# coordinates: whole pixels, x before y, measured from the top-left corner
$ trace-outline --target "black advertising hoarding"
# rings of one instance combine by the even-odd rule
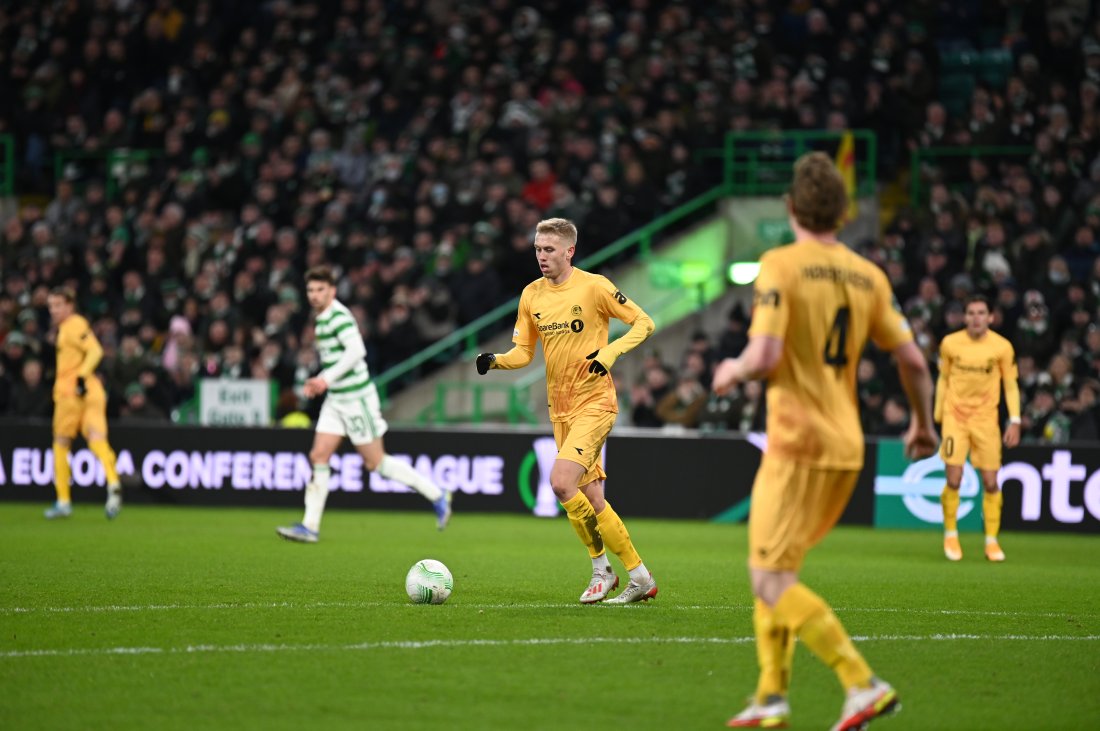
[[[112,426],[111,441],[119,455],[119,472],[138,475],[142,488],[127,491],[128,503],[300,507],[311,470],[307,456],[313,433],[305,430],[165,426]],[[738,521],[747,516],[749,494],[765,441],[763,436],[672,434],[636,429],[616,430],[606,445],[607,495],[623,516]],[[490,429],[394,429],[385,435],[386,450],[455,492],[455,509],[473,512],[532,512],[549,517],[560,512],[547,480],[557,451],[551,436],[535,427],[507,427]],[[1007,452],[1000,478],[1005,494],[1002,526],[1007,530],[1047,530],[1100,533],[1100,445],[1024,446]],[[890,439],[868,444],[865,468],[841,522],[888,527],[943,527],[937,498],[942,487],[942,464],[934,464],[936,457],[910,464],[900,456],[900,442]],[[51,438],[48,424],[0,420],[0,500],[49,502],[53,500]],[[359,456],[346,445],[332,460],[330,506],[376,509],[421,509],[422,499],[405,486],[366,472]],[[85,447],[71,456],[76,502],[102,502],[104,479],[98,462]],[[962,498],[980,506],[979,499],[965,473]],[[960,528],[975,528],[979,517],[972,507],[969,516],[960,515]]]
[[[189,505],[300,506],[311,469],[307,455],[313,435],[308,430],[153,426],[140,427],[112,426],[110,440],[119,455],[118,468],[121,475],[137,475],[142,488],[127,491],[127,502]],[[727,437],[662,436],[648,432],[643,436],[613,435],[606,448],[607,496],[624,515],[712,519],[747,499],[759,457],[758,449],[742,439]],[[549,516],[560,512],[547,480],[557,451],[551,435],[530,427],[489,430],[455,429],[392,430],[385,435],[386,452],[406,461],[454,493],[456,510],[479,512],[528,512]],[[47,502],[53,500],[51,438],[48,425],[0,421],[0,499]],[[333,459],[328,506],[380,509],[420,509],[422,499],[407,487],[367,472],[359,455],[346,445]],[[79,446],[71,457],[75,502],[99,502],[105,494],[102,468],[88,449]]]

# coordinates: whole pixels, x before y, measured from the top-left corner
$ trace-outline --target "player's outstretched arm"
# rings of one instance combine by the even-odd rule
[[[938,443],[938,438],[933,421],[932,398],[932,383],[929,368],[918,346],[911,340],[898,347],[893,351],[902,385],[909,401],[911,412],[910,426],[904,438],[906,456],[910,459],[917,459],[930,456],[934,453]]]
[[[530,346],[516,344],[513,348],[506,353],[502,354],[483,353],[477,356],[475,365],[479,374],[484,375],[491,369],[499,369],[508,370],[522,368],[530,364],[534,357],[535,348]]]
[[[784,340],[780,338],[768,335],[757,335],[751,337],[744,351],[736,358],[728,358],[722,361],[715,370],[712,382],[712,390],[722,396],[742,382],[763,379],[770,375],[778,365],[782,356]]]

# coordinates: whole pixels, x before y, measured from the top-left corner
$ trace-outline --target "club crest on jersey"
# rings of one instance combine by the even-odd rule
[[[571,309],[571,314],[575,317],[579,317],[582,313],[582,308],[578,305],[574,305]]]

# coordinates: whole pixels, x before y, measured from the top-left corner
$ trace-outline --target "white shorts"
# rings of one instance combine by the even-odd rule
[[[389,427],[381,413],[380,402],[375,385],[371,382],[359,395],[353,394],[341,395],[340,399],[329,395],[323,402],[317,423],[315,432],[347,436],[354,445],[367,444],[383,436]]]

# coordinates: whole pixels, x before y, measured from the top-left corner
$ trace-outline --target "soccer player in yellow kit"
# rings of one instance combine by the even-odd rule
[[[52,289],[47,299],[51,320],[58,327],[56,343],[57,358],[54,390],[53,445],[56,503],[44,513],[48,519],[63,518],[72,515],[69,455],[72,442],[79,433],[83,434],[91,450],[102,463],[108,485],[108,495],[104,512],[109,520],[117,517],[121,507],[121,488],[116,466],[116,455],[107,441],[106,394],[104,387],[94,372],[102,357],[103,351],[87,320],[75,312],[75,296],[71,290],[63,287]]]
[[[536,342],[541,340],[546,362],[547,392],[555,439],[559,451],[550,476],[551,487],[592,559],[592,579],[580,599],[583,604],[603,601],[620,582],[606,555],[605,546],[618,556],[631,576],[624,591],[606,603],[622,604],[647,600],[657,594],[657,585],[635,549],[623,522],[603,496],[606,476],[601,463],[601,452],[618,412],[615,387],[608,373],[617,359],[644,341],[654,330],[653,320],[638,306],[622,294],[607,278],[575,268],[572,263],[578,237],[576,225],[566,219],[554,218],[539,222],[533,246],[543,277],[529,284],[521,294],[513,337],[515,347],[505,354],[481,353],[476,360],[477,371],[483,375],[490,369],[513,369],[527,366],[534,357]],[[608,322],[612,316],[632,326],[628,332],[608,344]]]
[[[942,426],[941,456],[945,464],[946,484],[941,496],[944,518],[944,554],[951,561],[961,560],[962,552],[957,529],[957,513],[960,501],[959,491],[964,465],[968,454],[983,483],[983,515],[985,530],[985,555],[988,560],[996,562],[1005,561],[1005,556],[997,540],[1000,527],[1003,497],[996,477],[1001,466],[1001,433],[999,425],[999,408],[1002,383],[1009,416],[1009,425],[1003,436],[1004,446],[1014,448],[1020,441],[1020,399],[1014,349],[1008,340],[989,329],[993,317],[989,300],[980,294],[968,297],[965,313],[966,329],[945,336],[940,345],[940,372],[936,390],[934,417]]]
[[[847,505],[865,458],[857,399],[856,369],[867,338],[894,355],[914,417],[904,438],[909,457],[932,455],[937,445],[931,407],[932,384],[927,365],[902,315],[897,311],[889,282],[881,270],[843,245],[835,234],[848,206],[844,182],[829,156],[816,151],[797,160],[787,206],[795,243],[769,251],[761,260],[748,346],[738,358],[724,360],[715,371],[712,388],[719,394],[747,381],[767,377],[767,447],[753,485],[749,523],[749,566],[755,602],[754,623],[760,674],[755,696],[747,708],[728,722],[728,727],[785,727],[791,711],[787,699],[795,635],[836,674],[847,694],[835,731],[859,728],[897,706],[898,694],[888,683],[876,678],[826,601],[798,581],[805,553],[829,532]]]

